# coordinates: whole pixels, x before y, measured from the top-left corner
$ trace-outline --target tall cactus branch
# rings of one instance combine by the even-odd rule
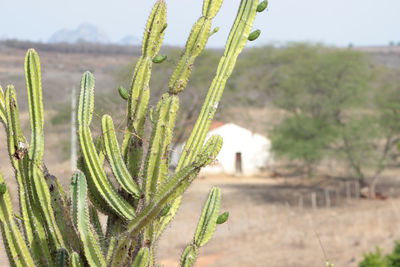
[[[92,138],[89,126],[91,122],[94,106],[94,78],[92,74],[87,72],[82,76],[81,87],[81,92],[79,100],[78,117],[78,124],[79,140],[85,164],[90,174],[89,179],[92,179],[94,186],[91,190],[95,191],[95,194],[99,194],[102,198],[116,214],[124,219],[132,220],[135,215],[135,210],[125,199],[121,197],[108,179],[104,169],[103,169]]]
[[[226,83],[232,72],[236,62],[237,58],[242,51],[247,41],[247,38],[251,30],[257,11],[258,1],[254,0],[242,0],[234,23],[227,41],[224,53],[219,63],[215,77],[212,82],[201,110],[194,127],[184,147],[178,163],[177,172],[192,162],[199,152],[200,149],[203,144],[210,125],[216,111]],[[160,223],[160,227],[158,235],[160,235],[165,228],[169,223],[176,213],[180,205],[181,197],[178,197],[172,204],[168,215],[164,217]]]
[[[154,6],[147,22],[142,45],[142,55],[139,59],[134,70],[128,103],[128,108],[127,127],[122,148],[122,151],[129,169],[133,177],[136,179],[140,170],[143,152],[144,128],[150,95],[150,91],[149,84],[151,76],[151,71],[153,63],[153,59],[158,53],[161,47],[165,32],[166,25],[166,4],[164,0],[158,0]]]

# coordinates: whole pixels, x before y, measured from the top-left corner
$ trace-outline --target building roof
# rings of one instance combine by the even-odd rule
[[[222,126],[226,124],[225,123],[220,121],[213,121],[210,126],[209,130],[213,130]]]

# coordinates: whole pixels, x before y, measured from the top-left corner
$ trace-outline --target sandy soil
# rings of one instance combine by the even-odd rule
[[[324,266],[326,260],[338,266],[356,266],[363,253],[374,250],[375,246],[381,246],[385,252],[391,249],[394,241],[400,238],[400,230],[397,224],[400,218],[399,199],[390,199],[385,201],[367,200],[353,200],[349,203],[329,208],[321,208],[314,210],[307,208],[302,209],[283,203],[272,203],[264,200],[267,193],[276,186],[273,181],[268,180],[252,179],[229,182],[225,179],[212,178],[196,182],[185,196],[185,201],[178,216],[163,237],[159,245],[159,257],[166,267],[178,266],[178,257],[185,245],[191,240],[201,208],[201,204],[211,186],[220,183],[223,193],[223,210],[229,210],[231,217],[227,224],[219,226],[213,240],[201,250],[201,257],[196,266],[229,266],[233,267],[256,266],[286,267],[293,266]]]

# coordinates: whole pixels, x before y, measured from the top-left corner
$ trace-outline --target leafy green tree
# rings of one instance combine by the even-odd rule
[[[280,55],[276,55],[276,61],[280,62],[278,77],[278,85],[272,89],[273,102],[278,107],[283,109],[287,112],[287,116],[273,131],[273,148],[278,156],[283,156],[291,160],[300,160],[310,173],[309,169],[315,167],[321,160],[333,157],[342,160],[349,166],[350,176],[357,178],[362,186],[370,185],[370,195],[374,197],[376,182],[388,165],[393,156],[394,148],[400,139],[400,102],[398,70],[388,69],[372,64],[370,59],[363,53],[347,49],[335,49],[316,45],[296,44],[281,50]]]
[[[367,60],[363,54],[349,50],[332,49],[318,45],[314,46],[303,44],[295,44],[284,49],[276,57],[281,64],[279,68],[279,84],[272,92],[274,105],[287,111],[287,117],[273,129],[273,149],[277,155],[281,155],[293,160],[300,160],[304,163],[310,174],[315,166],[323,159],[332,152],[340,135],[343,121],[347,121],[352,109],[363,107],[368,95],[369,89],[367,81],[370,74]]]
[[[302,114],[296,114],[287,118],[273,130],[271,137],[272,139],[273,149],[278,156],[286,157],[291,160],[299,160],[305,168],[308,177],[312,176],[314,168],[324,156],[324,151],[326,151],[336,136],[334,127],[322,120]]]
[[[373,93],[370,102],[371,106],[368,110],[364,110],[361,118],[356,118],[355,114],[347,121],[341,122],[342,133],[341,137],[342,141],[342,146],[340,150],[344,155],[350,165],[354,175],[358,178],[362,186],[367,186],[366,180],[369,175],[369,193],[374,197],[376,184],[383,171],[386,169],[391,160],[395,158],[396,146],[400,140],[400,123],[399,119],[400,111],[400,98],[399,93],[400,87],[399,70],[393,69],[378,68],[375,73]]]

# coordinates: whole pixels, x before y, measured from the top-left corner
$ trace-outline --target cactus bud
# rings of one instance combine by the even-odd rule
[[[166,205],[161,211],[160,215],[161,217],[167,215],[171,207],[171,205]]]
[[[257,12],[262,12],[266,9],[268,5],[268,1],[267,0],[260,2],[260,3],[257,7]]]
[[[216,223],[218,224],[222,224],[226,222],[228,220],[229,216],[229,212],[225,212],[221,214],[220,214],[217,219]]]
[[[2,195],[7,191],[7,187],[6,187],[5,183],[1,183],[0,186],[0,195]]]
[[[123,87],[121,85],[118,89],[119,94],[124,100],[128,100],[129,96],[129,92]]]
[[[160,34],[161,33],[165,33],[164,32],[168,26],[168,25],[166,22],[165,24],[161,30]]]
[[[215,27],[210,34],[210,36],[211,36],[218,32],[220,28],[219,27]]]
[[[153,63],[160,63],[164,62],[167,58],[167,56],[165,55],[158,55],[156,56],[152,59]]]
[[[251,33],[250,34],[248,37],[249,42],[250,41],[253,41],[257,39],[260,35],[261,34],[261,30],[256,30]]]

